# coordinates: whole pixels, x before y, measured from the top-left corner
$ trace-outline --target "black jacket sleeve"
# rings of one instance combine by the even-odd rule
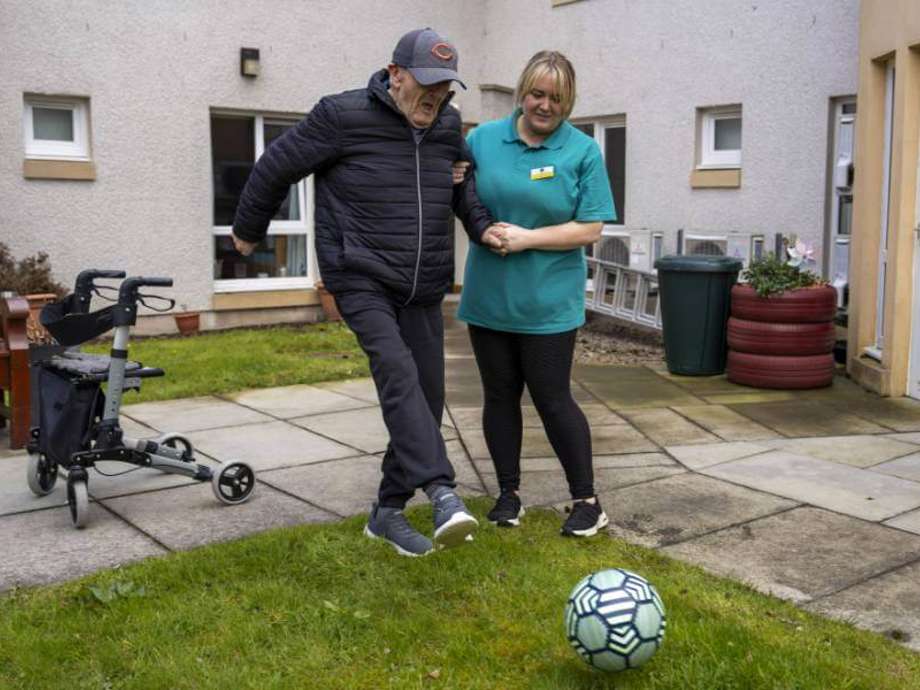
[[[335,107],[327,98],[323,98],[306,117],[271,144],[254,166],[241,195],[233,223],[233,235],[250,242],[260,242],[265,236],[272,217],[276,214],[289,190],[290,186],[336,159],[340,149],[341,134]]]
[[[454,186],[452,203],[454,212],[461,221],[471,241],[477,244],[481,244],[481,236],[494,221],[488,210],[481,202],[476,192],[474,174],[475,162],[472,154],[465,140],[461,139],[462,145],[461,159],[470,161],[471,165],[468,169],[463,182]]]

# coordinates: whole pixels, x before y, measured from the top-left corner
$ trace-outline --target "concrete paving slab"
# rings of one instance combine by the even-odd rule
[[[711,531],[748,521],[795,507],[797,503],[694,474],[682,474],[604,493],[599,498],[611,522],[611,532],[629,541],[651,548],[689,539]]]
[[[257,470],[304,464],[359,454],[356,450],[286,422],[276,421],[266,424],[257,424],[244,427],[231,427],[191,433],[189,437],[195,447],[200,449],[207,455],[223,463],[239,460],[247,462]]]
[[[341,516],[347,516],[366,513],[376,499],[382,475],[381,466],[382,459],[375,454],[265,472],[260,477],[260,481],[307,501],[325,510]],[[467,460],[466,468],[452,452],[450,444],[448,450],[457,472],[458,482],[462,478],[468,482],[458,486],[458,493],[463,496],[480,495],[484,493],[481,483]],[[409,505],[428,503],[423,491],[418,491]]]
[[[664,379],[646,367],[612,367],[604,365],[575,365],[573,377],[599,400],[614,410],[624,407],[666,407],[676,405],[688,405],[701,404],[703,401],[683,388]]]
[[[328,382],[313,384],[314,387],[338,393],[370,403],[374,404],[378,404],[378,397],[376,387],[372,378],[366,376],[365,378]]]
[[[230,400],[263,413],[283,419],[354,409],[369,406],[368,402],[310,385],[294,385],[281,387],[252,390],[226,396]]]
[[[134,404],[122,407],[122,413],[137,421],[161,432],[185,432],[273,421],[271,417],[228,401],[211,396]]]
[[[295,418],[289,421],[292,423],[326,437],[355,448],[365,453],[372,453],[384,452],[389,444],[390,436],[379,407],[374,406],[355,410]],[[448,426],[442,426],[441,431],[446,441],[457,437],[456,430]]]
[[[41,497],[36,496],[28,487],[26,475],[28,459],[23,452],[0,459],[0,516],[20,512],[67,505],[66,488],[66,477],[60,473],[54,489],[49,495]]]
[[[598,403],[581,403],[579,406],[583,412],[590,426],[627,424],[626,420],[603,405]],[[482,407],[468,407],[450,406],[450,412],[456,425],[464,429],[482,429]],[[535,407],[525,404],[522,408],[522,419],[524,427],[533,428],[543,428],[543,424]]]
[[[743,415],[787,437],[803,437],[834,436],[884,433],[886,429],[863,418],[825,402],[808,400],[794,400],[778,402],[732,404],[731,408]]]
[[[687,390],[697,397],[702,397],[708,395],[745,393],[750,392],[749,388],[728,381],[724,374],[716,376],[690,376],[674,374],[667,371],[666,364],[659,367],[650,364],[649,368],[666,380]]]
[[[890,569],[916,560],[920,554],[920,536],[911,535],[850,517],[810,507],[801,507],[663,548],[662,553],[699,565],[716,574],[745,582],[760,591],[799,603],[849,587]]]
[[[594,455],[612,455],[633,452],[657,451],[658,447],[629,425],[613,425],[609,426],[596,426],[591,429],[592,447]],[[554,457],[555,453],[542,428],[525,428],[523,432],[522,449],[522,457]],[[474,429],[461,429],[460,433],[472,459],[489,459],[490,455],[482,431]]]
[[[9,422],[4,427],[0,427],[0,460],[6,458],[24,454],[24,449],[10,449]]]
[[[60,508],[0,517],[0,553],[5,554],[0,560],[0,591],[23,585],[40,585],[75,579],[99,570],[166,553],[166,550],[144,535],[95,504],[90,503],[90,524],[79,530],[72,527],[68,508]]]
[[[104,505],[128,522],[142,530],[172,550],[184,550],[215,542],[231,540],[270,529],[306,523],[332,521],[335,516],[282,493],[260,482],[249,501],[241,505],[229,506],[218,502],[208,484],[199,484],[143,494],[102,500]]]
[[[917,595],[917,584],[920,580],[920,563],[915,562],[832,595],[804,605],[805,609],[817,614],[845,621],[858,627],[876,632],[897,640],[914,650],[920,651],[920,599]]]
[[[451,462],[455,472],[455,480],[458,484],[462,484],[465,488],[477,493],[485,493],[485,487],[480,476],[459,440],[450,440],[445,443],[449,461]]]
[[[260,481],[289,493],[335,514],[345,516],[366,513],[376,498],[381,478],[381,458],[374,455],[366,455],[279,470],[268,471],[259,476]]]
[[[619,412],[633,425],[652,441],[662,446],[680,443],[684,444],[709,443],[720,440],[712,434],[673,411],[665,408],[622,408]]]
[[[911,432],[920,431],[920,402],[907,398],[881,398],[867,394],[861,399],[833,400],[830,404],[839,409],[899,432]]]
[[[780,438],[779,434],[755,422],[724,405],[710,404],[708,405],[682,406],[676,406],[672,408],[677,413],[689,419],[696,424],[726,441],[755,441],[763,439]]]
[[[593,456],[593,465],[595,469],[602,469],[654,467],[678,467],[676,462],[663,453],[628,453],[624,454]],[[521,465],[523,471],[552,471],[561,469],[560,461],[555,456],[549,457],[521,458]],[[491,459],[477,459],[472,462],[484,472],[495,472]]]
[[[666,446],[665,450],[688,468],[696,470],[769,451],[769,447],[758,443],[736,442],[727,442],[714,444]]]
[[[879,521],[920,506],[920,484],[816,458],[796,455],[781,451],[772,451],[766,453],[702,469],[701,473],[763,491],[867,520]]]
[[[915,533],[920,535],[920,510],[914,510],[895,517],[884,522],[885,525],[902,530]]]
[[[571,504],[571,496],[563,470],[549,471],[523,471],[521,476],[520,495],[525,506],[536,505]],[[595,469],[595,491],[600,494],[624,486],[653,480],[662,477],[683,473],[685,471],[675,466],[657,466],[655,467],[611,468]],[[482,471],[483,478],[490,495],[497,496],[500,490],[494,472]]]
[[[727,393],[702,396],[705,403],[725,405],[762,403],[771,402],[778,402],[797,399],[795,393],[784,391],[774,391],[754,389],[748,389],[752,392],[742,393]]]
[[[916,452],[896,459],[873,466],[870,470],[916,482],[920,482],[920,452]]]
[[[920,445],[920,432],[907,432],[903,433],[886,434],[882,437],[918,445]]]
[[[881,436],[858,435],[856,436],[835,436],[811,438],[786,439],[770,441],[762,441],[761,444],[798,455],[805,455],[861,468],[869,467],[910,453],[917,449],[913,445]]]

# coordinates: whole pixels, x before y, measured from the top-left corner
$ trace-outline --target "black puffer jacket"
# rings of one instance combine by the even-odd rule
[[[454,270],[450,220],[452,210],[461,219],[472,241],[477,242],[492,220],[476,195],[472,173],[459,186],[452,183],[451,164],[458,159],[471,160],[461,133],[460,113],[445,103],[420,144],[416,144],[412,129],[389,95],[386,69],[372,75],[368,87],[322,98],[309,115],[272,144],[256,164],[241,195],[234,222],[234,233],[242,239],[256,243],[264,238],[269,223],[293,183],[315,172],[315,241],[320,272],[326,287],[334,294],[359,290],[387,291],[404,303],[431,303],[440,300],[453,283]]]

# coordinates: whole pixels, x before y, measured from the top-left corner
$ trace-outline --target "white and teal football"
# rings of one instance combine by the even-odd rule
[[[645,578],[626,570],[615,568],[597,572],[582,579],[572,591],[565,609],[565,625],[568,641],[588,664],[605,671],[618,671],[642,666],[655,654],[662,642],[666,625],[666,615],[662,601],[655,589]]]

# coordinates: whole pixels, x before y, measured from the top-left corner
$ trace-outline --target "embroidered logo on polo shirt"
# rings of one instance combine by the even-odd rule
[[[545,166],[543,167],[531,169],[530,174],[530,180],[537,180],[546,179],[554,177],[554,166]]]

